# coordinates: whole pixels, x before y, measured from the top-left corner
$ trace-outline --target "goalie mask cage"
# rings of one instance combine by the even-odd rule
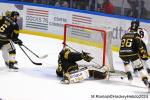
[[[91,54],[88,54],[94,58],[91,62],[86,62],[82,60],[83,61],[76,62],[80,65],[93,65],[98,67],[105,66],[105,65],[110,66],[110,70],[114,71],[113,70],[115,69],[111,66],[113,66],[111,44],[112,35],[110,33],[112,32],[105,30],[93,28],[82,26],[70,24],[65,24],[64,27],[64,38],[63,43],[65,48],[66,47],[70,48],[71,51],[80,52],[82,52],[83,51]]]

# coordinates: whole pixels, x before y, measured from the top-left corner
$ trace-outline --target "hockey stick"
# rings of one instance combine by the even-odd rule
[[[24,47],[34,55],[38,58],[40,59],[44,59],[45,58],[49,56],[46,54],[42,56],[39,56],[29,49],[27,46],[23,45],[22,46]]]
[[[63,42],[62,44],[63,44],[74,51],[78,53],[80,53],[80,52],[71,47]],[[99,70],[100,69],[104,67],[100,65],[99,64],[93,61],[90,61],[99,66]],[[97,68],[98,68],[98,67],[97,66]]]
[[[71,47],[65,43],[63,41],[62,45],[63,44],[73,50],[78,53],[80,53],[80,52]]]
[[[42,65],[42,63],[37,63],[32,60],[27,54],[21,46],[19,46],[24,53],[33,64],[38,65]]]

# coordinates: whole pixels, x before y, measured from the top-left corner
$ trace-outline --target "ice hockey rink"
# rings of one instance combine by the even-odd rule
[[[49,54],[48,55],[48,57],[44,59],[38,59],[28,52],[27,52],[32,59],[36,62],[40,62],[44,64],[41,66],[33,65],[16,44],[17,53],[16,58],[18,62],[19,71],[17,72],[10,72],[5,66],[5,64],[1,55],[0,58],[0,98],[3,100],[139,100],[150,100],[150,92],[148,95],[148,89],[147,89],[139,78],[134,78],[133,82],[132,83],[128,82],[126,78],[122,79],[119,77],[112,77],[111,76],[109,80],[97,80],[89,79],[79,83],[66,85],[60,83],[61,78],[58,78],[55,73],[55,70],[57,66],[57,63],[58,55],[62,48],[62,40],[53,39],[39,36],[21,34],[20,37],[25,45],[39,55]],[[123,69],[123,65],[119,62],[120,60],[117,53],[113,53],[114,58],[115,56],[115,61],[114,66],[117,66],[117,68]]]

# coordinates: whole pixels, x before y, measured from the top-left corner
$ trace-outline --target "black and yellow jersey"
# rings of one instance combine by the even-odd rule
[[[6,40],[11,39],[18,38],[19,28],[18,24],[16,23],[18,22],[12,21],[14,20],[10,17],[5,16],[1,17],[0,22],[0,40],[3,41],[8,41]]]
[[[62,50],[59,54],[58,60],[58,64],[57,73],[60,72],[67,72],[71,69],[72,70],[77,70],[78,68],[78,66],[76,62],[82,60],[83,58],[82,59],[82,54],[81,53],[73,52],[72,52],[68,50],[66,51],[67,50]]]
[[[134,56],[139,54],[139,53],[143,48],[142,40],[141,40],[140,36],[137,32],[133,31],[131,31],[123,35],[122,40],[121,38],[121,43],[120,47],[119,56],[121,57]]]

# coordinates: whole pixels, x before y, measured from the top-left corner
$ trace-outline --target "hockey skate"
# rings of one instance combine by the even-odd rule
[[[14,72],[18,71],[18,69],[15,65],[14,67],[14,64],[17,64],[17,60],[16,62],[8,62],[10,63],[5,62],[6,65],[9,69],[9,71],[16,71]]]
[[[64,78],[59,82],[62,84],[70,84],[70,82],[67,76],[69,76],[69,73],[65,73]]]
[[[133,72],[135,76],[135,77],[139,77],[139,74],[137,69],[135,68],[134,67]]]
[[[148,68],[146,69],[148,74],[150,75],[150,69]]]
[[[144,83],[148,88],[148,92],[150,92],[150,82],[148,82],[148,78],[147,77],[143,77],[142,80]]]
[[[148,91],[150,94],[150,81],[148,84]]]
[[[59,82],[62,84],[69,84],[71,82],[67,79],[63,79]]]
[[[133,80],[133,76],[132,76],[131,72],[126,72],[127,77],[129,81],[132,81]]]

